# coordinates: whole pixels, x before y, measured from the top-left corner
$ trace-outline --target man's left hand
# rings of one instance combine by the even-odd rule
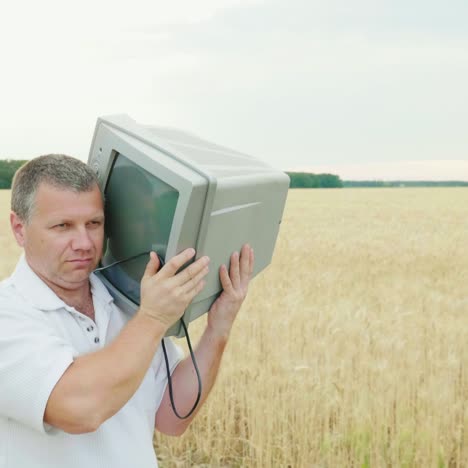
[[[248,288],[252,275],[254,263],[254,256],[253,249],[246,243],[242,248],[240,254],[236,251],[231,255],[229,273],[227,268],[224,264],[220,268],[220,278],[223,289],[221,294],[211,307],[208,314],[208,328],[217,335],[227,338],[230,332],[232,325],[243,302],[247,294]]]

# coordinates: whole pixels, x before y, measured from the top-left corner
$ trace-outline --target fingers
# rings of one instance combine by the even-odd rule
[[[210,261],[209,257],[205,256],[199,259],[187,267],[182,271],[178,273],[177,272],[183,265],[192,258],[195,251],[192,249],[187,249],[178,255],[172,258],[161,270],[160,274],[166,278],[170,278],[172,285],[176,287],[180,288],[183,293],[187,293],[196,287],[201,280],[208,272],[208,265]]]
[[[241,283],[240,280],[240,271],[239,258],[239,254],[238,252],[234,252],[231,256],[230,263],[230,269],[229,273],[230,279],[234,288],[235,289],[239,289]]]
[[[181,288],[184,293],[188,293],[195,289],[208,272],[209,257],[202,257],[177,274],[177,271],[195,255],[194,249],[189,248],[172,258],[161,270],[159,276],[169,278],[173,277],[173,284]],[[245,288],[248,284],[253,274],[254,262],[254,253],[252,248],[246,243],[242,248],[240,254],[236,251],[231,255],[229,268],[221,268],[220,273],[220,277],[224,290],[231,288],[236,289]],[[160,263],[156,255],[153,251],[150,255],[150,260],[146,268],[144,276],[153,276],[158,270]]]
[[[229,274],[226,267],[222,266],[220,270],[220,278],[224,291],[244,289],[247,287],[253,272],[254,257],[253,250],[247,243],[241,249],[240,255],[236,252],[233,253],[230,258]]]
[[[245,244],[242,248],[241,252],[240,261],[240,274],[241,282],[244,283],[249,278],[250,264],[250,255],[251,249],[249,245]]]
[[[154,276],[157,272],[160,266],[160,262],[158,257],[154,251],[150,251],[150,259],[147,264],[143,277],[145,277]]]
[[[250,250],[250,256],[249,273],[249,280],[252,278],[254,266],[255,257],[254,256],[254,251],[252,247]]]
[[[188,301],[190,302],[205,286],[206,282],[204,279],[208,272],[208,267],[199,273],[196,278],[194,278],[183,286],[181,288],[182,292],[188,296]]]
[[[166,264],[161,270],[161,276],[168,277],[174,276],[181,267],[191,259],[192,259],[195,254],[195,251],[192,247],[183,251],[179,254],[175,256],[168,262]]]
[[[196,286],[188,293],[189,295],[189,301],[191,301],[195,296],[201,292],[204,287],[206,283],[204,280],[203,280],[196,284]]]
[[[225,264],[221,265],[219,273],[220,273],[220,280],[224,291],[229,294],[233,293],[234,289],[226,266],[224,265]]]
[[[244,244],[241,250],[240,258],[236,255],[231,256],[231,260],[230,277],[234,288],[238,289],[239,287],[246,288],[251,278],[253,272],[254,258],[253,250],[248,244]]]
[[[192,281],[204,268],[208,266],[209,262],[209,258],[206,256],[199,259],[195,262],[186,268],[176,277],[181,285],[182,284]]]
[[[192,296],[194,296],[203,288],[204,284],[203,278],[208,274],[209,270],[208,266],[205,266],[186,282],[182,284],[181,289],[184,293],[189,294],[196,290],[197,292]],[[201,283],[203,283],[201,287],[200,286]],[[199,286],[201,288],[198,290]],[[186,269],[185,271],[189,268]]]

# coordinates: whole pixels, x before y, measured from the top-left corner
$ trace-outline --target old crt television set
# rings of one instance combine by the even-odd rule
[[[191,134],[171,128],[140,125],[125,114],[98,118],[90,151],[88,163],[95,171],[105,198],[105,246],[98,274],[121,309],[130,314],[135,313],[140,303],[140,282],[149,258],[148,252],[154,250],[165,262],[188,247],[196,249],[195,260],[205,255],[210,256],[210,269],[204,289],[194,299],[184,313],[183,320],[187,324],[206,312],[222,291],[218,269],[223,263],[229,266],[230,255],[248,242],[255,251],[254,276],[270,264],[281,221],[289,185],[289,176],[255,158],[210,142]],[[167,331],[167,336],[184,336],[184,331],[180,320]]]

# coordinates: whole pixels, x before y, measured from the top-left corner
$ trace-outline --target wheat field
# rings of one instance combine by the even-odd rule
[[[468,467],[468,188],[403,188],[393,189],[290,190],[273,264],[253,281],[248,298],[235,325],[214,390],[189,430],[180,439],[155,434],[154,444],[162,467],[208,466],[258,467]],[[0,191],[0,280],[11,272],[19,254],[8,228],[9,191]],[[195,342],[202,330],[204,318],[190,326]]]

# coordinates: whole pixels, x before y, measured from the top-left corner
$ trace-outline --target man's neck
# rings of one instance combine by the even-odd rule
[[[57,296],[61,299],[68,305],[75,308],[76,310],[89,317],[94,321],[94,309],[92,296],[90,286],[88,281],[87,287],[80,290],[66,290],[62,288],[53,289]]]
[[[49,281],[48,279],[42,277],[40,274],[36,273],[59,298],[69,306],[75,308],[76,310],[89,317],[94,321],[94,309],[89,278],[83,285],[78,288],[69,289],[58,285]]]

